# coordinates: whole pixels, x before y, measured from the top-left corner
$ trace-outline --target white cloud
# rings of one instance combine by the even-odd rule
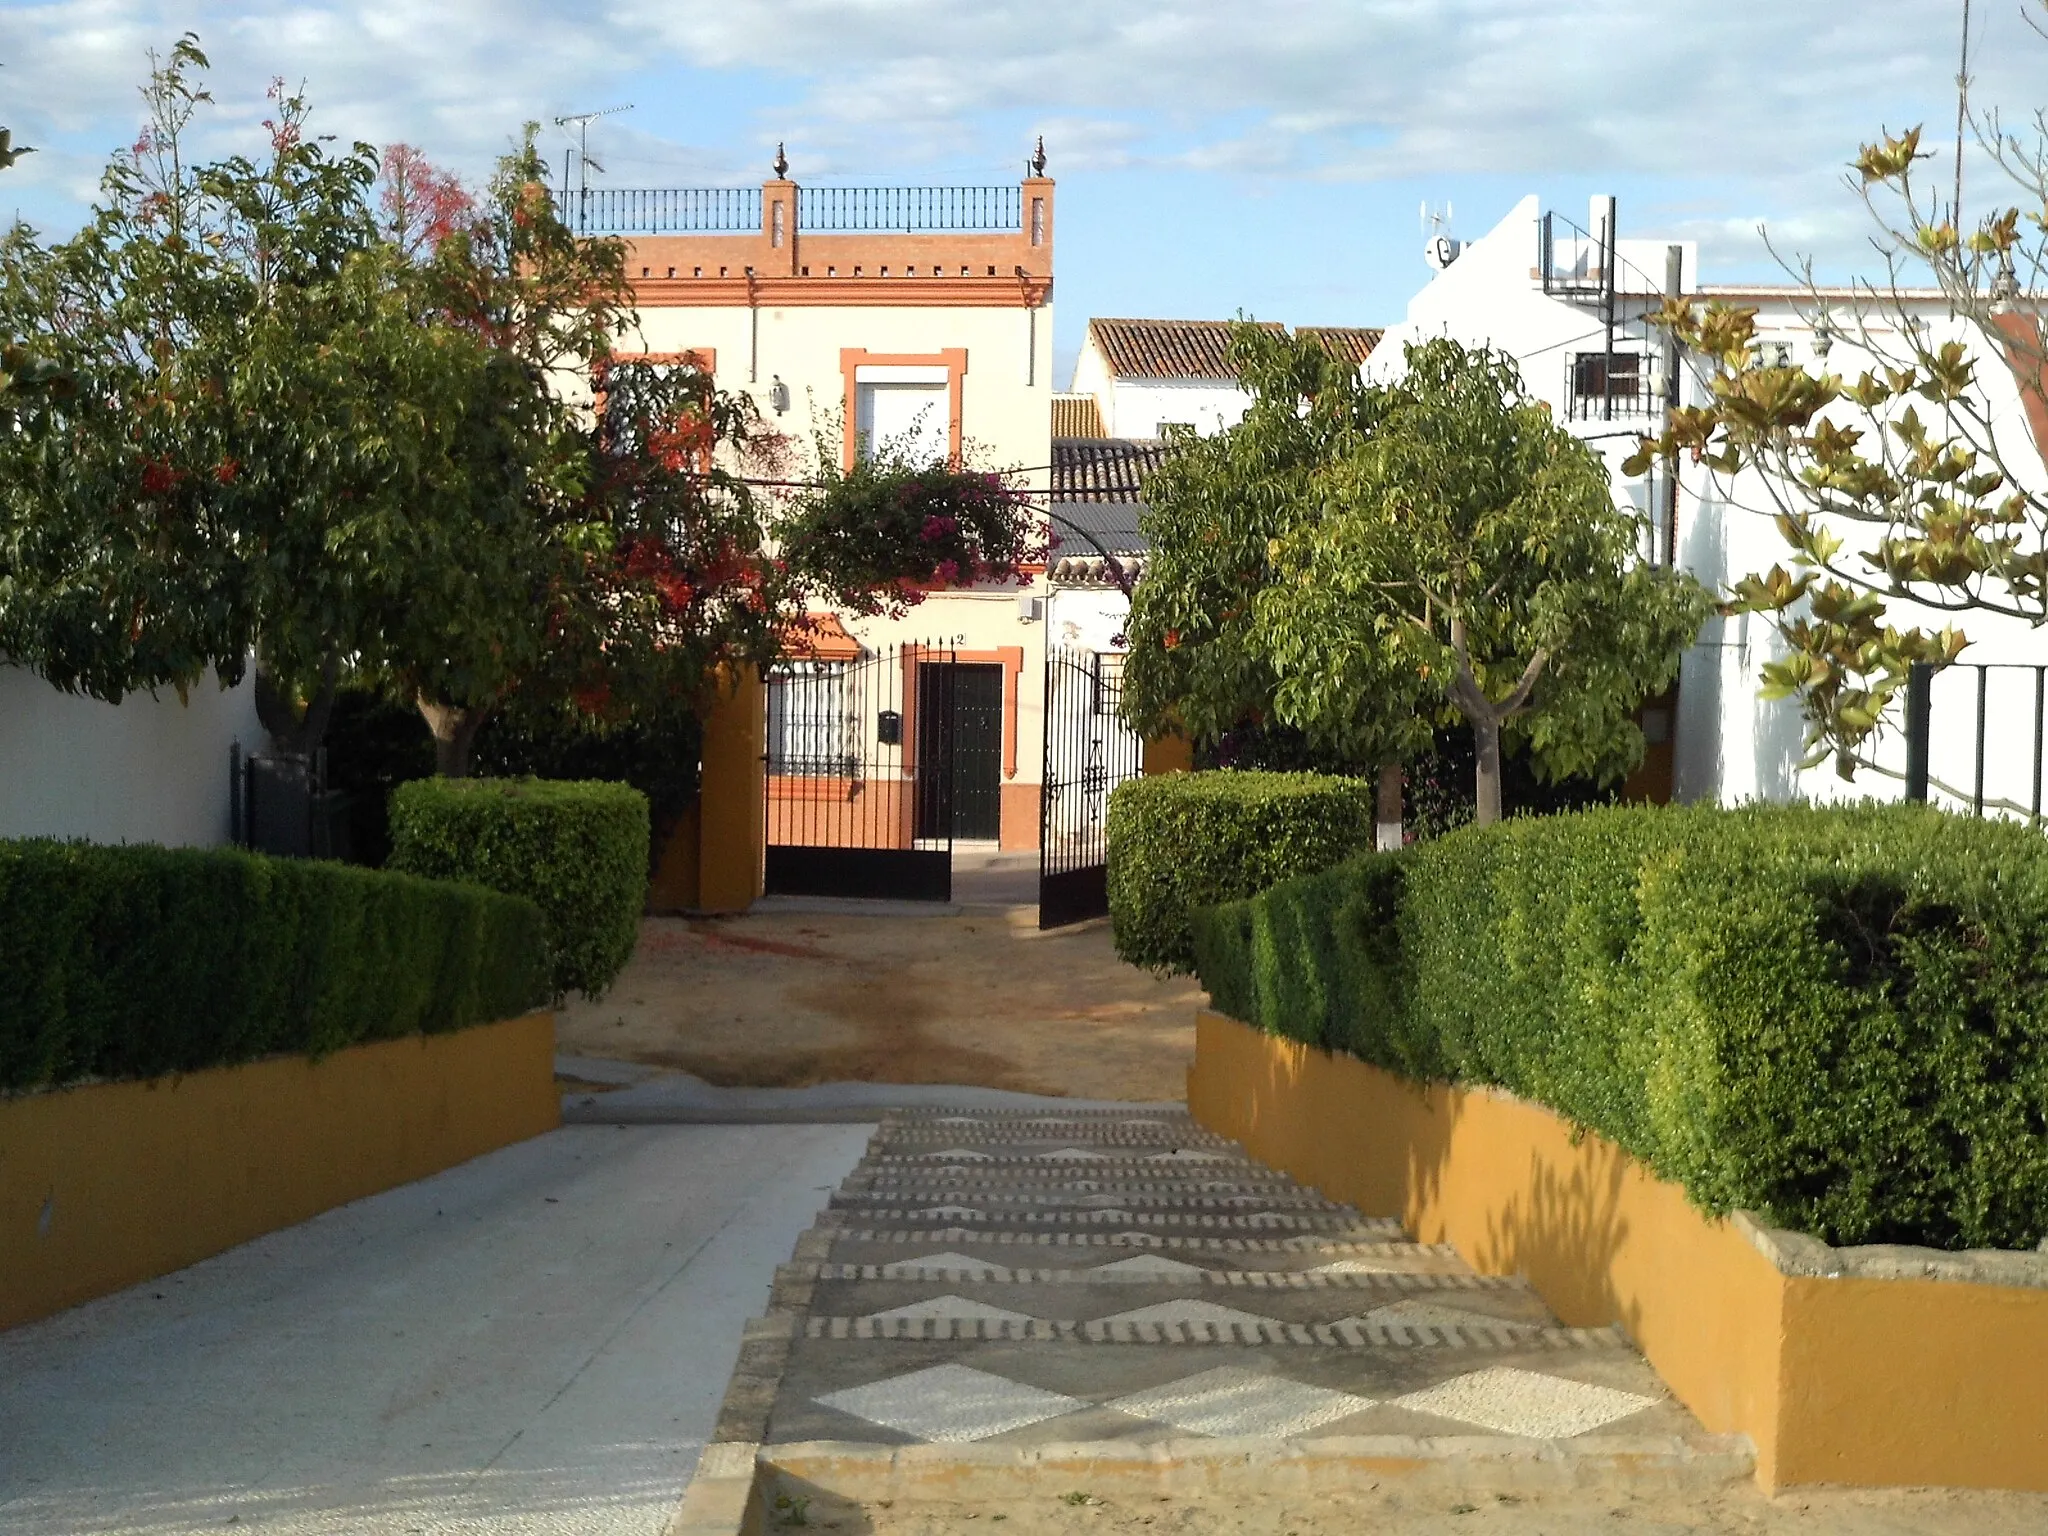
[[[623,81],[741,70],[783,93],[770,124],[761,103],[741,104],[708,144],[676,144],[619,121],[602,129],[617,182],[757,176],[760,144],[786,135],[801,175],[889,176],[1017,163],[1034,131],[1046,131],[1055,169],[1170,166],[1248,176],[1370,181],[1467,175],[1655,177],[1725,189],[1693,222],[1702,235],[1797,211],[1823,242],[1846,240],[1861,216],[1836,183],[1857,142],[1885,123],[1942,122],[1952,109],[1956,7],[1904,0],[1825,8],[1776,0],[1441,0],[1199,0],[692,0],[662,8],[605,0],[575,8],[524,0],[284,4],[277,0],[55,0],[0,9],[0,122],[59,141],[23,172],[70,186],[89,176],[82,136],[118,143],[132,124],[144,52],[192,26],[214,58],[224,121],[246,123],[269,76],[305,77],[326,128],[377,142],[404,137],[476,175],[523,120],[609,99]],[[2031,108],[2048,50],[2009,5],[1979,8],[1979,100]]]

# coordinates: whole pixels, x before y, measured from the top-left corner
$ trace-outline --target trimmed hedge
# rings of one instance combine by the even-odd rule
[[[1618,809],[1503,823],[1358,861],[1199,915],[1198,972],[1220,1010],[1288,1036],[1351,1053],[1414,1078],[1501,1085],[1617,1142],[1714,1214],[1740,1208],[1831,1242],[2027,1248],[2048,1237],[2048,842],[2020,824],[1950,817],[1921,807]]]
[[[609,987],[633,952],[647,892],[650,830],[647,796],[623,784],[592,781],[438,778],[402,784],[391,795],[392,868],[424,876],[472,883],[534,900],[544,916],[556,996],[575,989],[595,997]]]
[[[36,1090],[85,1079],[149,1078],[287,1053],[325,1054],[359,1042],[454,1029],[528,1013],[548,996],[541,916],[534,904],[468,888],[320,862],[270,859],[236,850],[167,849],[150,845],[106,846],[40,841],[0,842],[0,1091]]]
[[[1375,787],[1370,781],[1306,773],[1207,771],[1153,776],[1126,781],[1112,792],[1106,822],[1108,897],[1116,949],[1130,963],[1170,973],[1191,973],[1195,963],[1190,916],[1196,908],[1255,894],[1280,881],[1325,868],[1374,845]]]

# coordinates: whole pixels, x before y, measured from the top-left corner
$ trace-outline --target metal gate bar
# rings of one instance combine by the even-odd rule
[[[933,732],[918,712],[948,705],[952,648],[910,643],[842,658],[789,658],[767,673],[764,890],[769,894],[940,901],[951,899],[950,786],[954,769],[951,726]]]
[[[2022,817],[2041,823],[2044,784],[2044,743],[2048,743],[2048,666],[2032,663],[1954,663],[1940,667],[1914,662],[1909,671],[1903,715],[1905,799],[1924,802],[1933,800],[1980,817],[1989,813]],[[1895,771],[1879,759],[1877,770],[1891,776]],[[1935,713],[1943,716],[1943,731],[1933,730]],[[1969,726],[1957,718],[1967,711]]]
[[[1142,742],[1120,716],[1122,655],[1048,647],[1045,670],[1045,746],[1041,812],[1040,929],[1050,929],[1105,915],[1108,910],[1105,825],[1108,799],[1116,785],[1142,772]]]

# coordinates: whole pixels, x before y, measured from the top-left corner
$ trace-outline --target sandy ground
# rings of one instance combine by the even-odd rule
[[[1757,1536],[2033,1536],[2048,1529],[2048,1496],[1932,1490],[1828,1490],[1766,1498],[1749,1486],[1714,1493],[1643,1497],[1624,1494],[1562,1494],[1524,1497],[1389,1492],[1348,1497],[1123,1501],[1095,1501],[1082,1491],[1012,1504],[1004,1511],[924,1505],[906,1508],[806,1510],[808,1527],[860,1536],[951,1536],[997,1528],[1011,1536],[1335,1536],[1570,1536],[1606,1532],[1636,1536],[1676,1536],[1680,1533],[1753,1533]]]
[[[1200,989],[1186,979],[1163,981],[1117,960],[1105,920],[1041,934],[1034,907],[990,905],[946,915],[768,911],[727,919],[647,918],[636,955],[612,991],[596,1003],[574,997],[558,1016],[558,1045],[565,1052],[677,1068],[725,1086],[795,1087],[844,1080],[960,1084],[1086,1098],[1175,1101],[1184,1095]]]

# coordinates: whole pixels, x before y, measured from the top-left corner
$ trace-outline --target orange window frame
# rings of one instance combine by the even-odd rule
[[[858,370],[863,367],[943,367],[947,374],[948,408],[948,455],[950,464],[957,469],[962,462],[964,377],[969,364],[966,348],[948,348],[935,353],[915,354],[875,353],[859,348],[841,348],[840,360],[844,389],[843,470],[851,471],[858,455],[859,443],[858,409]]]

